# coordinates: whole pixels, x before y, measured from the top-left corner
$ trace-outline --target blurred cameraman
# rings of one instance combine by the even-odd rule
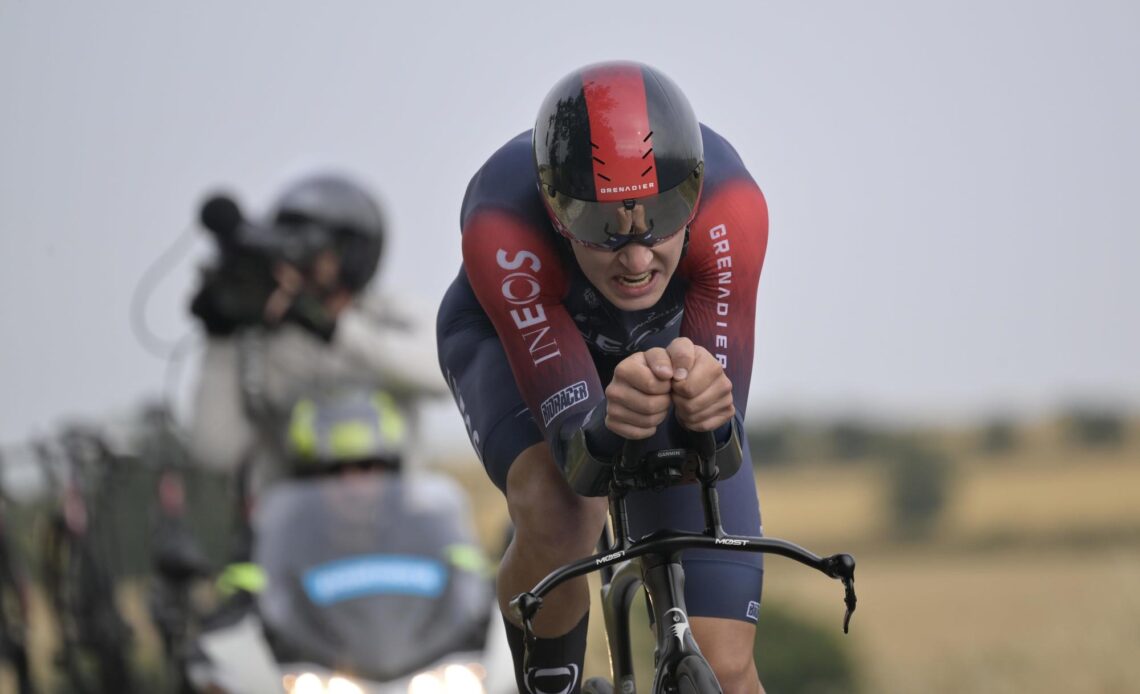
[[[264,222],[246,221],[236,203],[225,197],[210,198],[202,208],[202,224],[215,235],[219,250],[217,262],[204,270],[190,310],[203,324],[209,339],[202,361],[191,421],[191,450],[199,464],[222,470],[252,470],[254,489],[280,476],[285,454],[280,445],[292,405],[298,398],[349,384],[381,386],[414,413],[416,401],[448,393],[435,360],[433,313],[389,297],[365,292],[381,259],[386,231],[382,212],[372,196],[355,182],[340,175],[314,175],[295,182],[282,193]]]

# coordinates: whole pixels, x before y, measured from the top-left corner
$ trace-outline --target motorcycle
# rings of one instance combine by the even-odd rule
[[[187,670],[189,680],[202,692],[313,694],[500,694],[515,691],[510,652],[499,621],[490,567],[472,540],[467,498],[456,482],[440,474],[356,471],[318,477],[291,479],[276,483],[263,493],[252,515],[253,561],[264,582],[241,594],[199,633]]]

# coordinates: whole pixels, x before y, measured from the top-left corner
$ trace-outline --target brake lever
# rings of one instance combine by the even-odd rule
[[[833,578],[837,578],[842,581],[844,588],[844,603],[846,608],[843,623],[843,630],[845,634],[849,632],[849,624],[856,607],[857,599],[854,587],[854,578],[855,560],[850,554],[837,554],[829,557],[824,560],[826,574]]]
[[[846,635],[849,631],[849,624],[856,607],[857,600],[854,588],[854,578],[842,578],[845,590],[844,604],[846,608],[843,623],[843,630]]]

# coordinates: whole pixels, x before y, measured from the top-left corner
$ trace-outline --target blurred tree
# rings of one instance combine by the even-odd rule
[[[763,423],[749,427],[746,433],[754,466],[787,464],[793,457],[793,437],[794,425],[786,421]]]
[[[978,448],[981,453],[989,455],[996,455],[1009,453],[1016,449],[1019,444],[1018,433],[1014,421],[1007,417],[994,417],[984,424],[980,433]]]
[[[1118,412],[1105,407],[1073,407],[1062,418],[1068,440],[1078,445],[1086,447],[1117,447],[1124,441],[1125,427],[1124,416]]]
[[[784,606],[765,604],[760,611],[755,649],[757,666],[766,691],[776,694],[852,694],[859,690],[854,656],[837,623],[831,627],[825,627],[807,619]]]
[[[942,453],[914,442],[900,444],[895,450],[889,465],[889,497],[895,532],[899,537],[906,539],[917,539],[929,536],[947,502],[952,484],[952,464],[949,458]]]
[[[827,434],[833,454],[841,460],[852,460],[864,458],[873,453],[882,441],[883,435],[868,424],[858,420],[849,419],[836,421],[828,427]]]

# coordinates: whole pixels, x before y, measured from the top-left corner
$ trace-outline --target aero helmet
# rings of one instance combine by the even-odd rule
[[[307,177],[289,186],[275,203],[271,218],[272,223],[288,237],[300,239],[315,233],[338,251],[341,265],[340,282],[353,293],[364,288],[375,273],[383,249],[385,233],[385,222],[378,204],[362,187],[345,177],[325,174]]]
[[[578,69],[558,82],[543,101],[533,133],[533,149],[541,196],[557,231],[570,239],[591,246],[616,250],[630,241],[651,245],[687,228],[695,214],[703,182],[703,144],[700,126],[686,97],[670,79],[652,67],[634,62],[605,62]],[[631,212],[644,213],[644,225],[631,236],[630,218]]]

